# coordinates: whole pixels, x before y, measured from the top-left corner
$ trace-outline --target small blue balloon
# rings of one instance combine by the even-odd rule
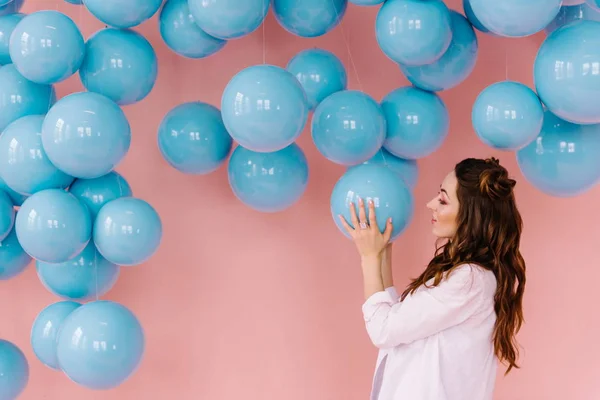
[[[57,357],[59,366],[72,381],[84,387],[95,390],[105,390],[115,388],[124,382],[136,372],[143,358],[145,347],[145,336],[139,320],[129,309],[118,303],[107,301],[94,301],[83,305],[72,312],[64,321],[58,334],[57,343]]]
[[[578,125],[562,120],[547,110],[544,114],[544,122],[540,135],[528,145],[516,153],[518,165],[525,178],[537,189],[551,196],[560,197],[570,197],[582,194],[600,182],[600,125]]]
[[[336,92],[346,89],[348,81],[346,71],[344,66],[337,56],[330,52],[322,49],[315,48],[301,51],[289,61],[286,67],[287,70],[296,77],[306,93],[311,112],[319,103],[328,96]]]
[[[219,168],[226,160],[232,147],[232,140],[223,123],[220,111],[215,107],[209,104],[200,102],[190,102],[175,106],[162,120],[158,130],[158,145],[162,155],[169,164],[180,172],[191,174],[208,174]]]
[[[42,145],[42,125],[45,117],[41,115],[30,115],[21,118],[7,126],[0,138],[0,176],[8,186],[19,193],[30,195],[45,189],[56,188],[66,188],[73,182],[74,178],[57,169],[51,162],[45,152]]]
[[[269,0],[224,0],[216,1],[194,0],[188,0],[189,9],[197,25],[205,32],[214,37],[226,40],[235,39],[248,35],[257,29],[263,22],[268,12],[269,6]]]
[[[595,72],[594,66],[600,65],[600,22],[592,21],[582,21],[577,23],[564,26],[556,30],[545,39],[538,51],[534,64],[534,81],[538,95],[546,107],[557,116],[567,121],[578,124],[596,124],[600,122],[600,73]]]
[[[155,209],[149,204],[143,200],[131,197],[122,197],[105,204],[99,211],[95,221],[93,238],[98,251],[110,262],[122,266],[131,266],[138,265],[148,260],[157,250],[160,244],[162,236],[162,222]]]
[[[294,143],[283,149],[269,153],[251,151],[240,146],[236,147],[231,156],[228,166],[228,176],[230,187],[237,198],[243,203],[254,210],[271,213],[279,212],[287,209],[294,205],[301,198],[305,191],[308,183],[309,171],[307,160],[301,148]]]
[[[182,56],[195,59],[204,58],[216,53],[226,45],[227,41],[212,36],[202,30],[195,22],[188,5],[188,0],[167,0],[160,13],[159,18],[159,29],[162,39],[169,48],[176,53]]]
[[[25,16],[25,14],[15,13],[16,14],[0,15],[0,65],[3,65],[13,63],[10,57],[9,48],[9,42],[10,36],[14,30],[16,26]]]
[[[84,4],[90,13],[99,20],[110,26],[118,28],[132,28],[151,18],[159,9],[164,0],[129,0],[125,1],[119,0],[83,0]]]
[[[15,217],[16,213],[14,207],[14,205],[9,195],[4,191],[0,190],[0,242],[6,238],[12,230],[14,226]]]
[[[395,89],[383,98],[381,105],[387,122],[387,135],[383,147],[397,157],[408,159],[418,159],[429,155],[438,149],[444,142],[449,132],[449,113],[442,99],[437,94],[408,86]]]
[[[17,70],[13,63],[0,68],[0,132],[2,132],[9,124],[26,115],[43,115],[56,103],[56,94],[52,85],[45,85],[33,83],[22,76]]]
[[[17,13],[20,11],[25,0],[14,0],[3,6],[0,6],[0,16],[12,14]]]
[[[86,54],[79,72],[81,81],[88,91],[102,94],[120,105],[127,105],[136,103],[147,97],[154,87],[158,73],[158,66],[156,54],[151,44],[140,34],[132,30],[108,28],[97,32],[88,39],[85,46]]]
[[[131,132],[129,123],[122,109],[115,103],[105,96],[91,92],[79,92],[68,95],[57,102],[47,113],[42,126],[42,141],[45,152],[52,163],[62,171],[74,177],[90,179],[105,175],[112,171],[122,160],[129,150],[131,139]]]
[[[44,308],[38,315],[34,321],[30,335],[30,340],[32,348],[37,358],[45,365],[55,370],[59,369],[56,352],[58,331],[65,319],[76,309],[82,304],[71,301],[61,301],[52,304]]]
[[[314,38],[324,35],[339,25],[347,9],[347,0],[271,0],[274,14],[276,19],[282,27],[292,34],[302,37]]]
[[[32,259],[24,250],[18,240],[15,227],[13,225],[13,228],[5,239],[0,242],[0,280],[7,280],[15,277],[25,270],[27,266],[31,263]]]
[[[543,107],[537,95],[529,88],[521,83],[509,81],[504,81],[492,84],[483,90],[475,100],[472,110],[472,123],[477,136],[487,145],[497,149],[515,151],[520,149],[528,144],[538,136],[542,128],[544,116]]]
[[[348,166],[355,165],[366,161],[375,155],[384,142],[386,135],[386,123],[384,114],[380,106],[372,97],[360,91],[350,90],[344,90],[333,94],[322,101],[316,109],[312,118],[311,133],[313,141],[321,154],[329,160],[335,163]]]
[[[408,186],[398,173],[383,165],[370,163],[358,165],[348,169],[336,183],[332,192],[330,200],[331,213],[337,227],[350,239],[350,234],[346,231],[339,217],[343,216],[347,223],[354,228],[351,218],[350,211],[351,202],[354,203],[355,209],[358,216],[358,202],[361,198],[367,206],[368,200],[373,200],[375,208],[377,224],[382,233],[385,229],[387,220],[391,217],[393,226],[391,241],[395,240],[406,228],[412,219],[414,211],[414,198]]]
[[[430,64],[439,59],[449,47],[452,38],[451,19],[449,10],[442,0],[387,0],[380,9],[376,18],[376,39],[383,53],[393,61],[409,66],[416,66]]]
[[[570,5],[563,5],[555,18],[544,28],[544,32],[549,35],[557,29],[568,24],[584,20],[600,21],[600,10],[593,8],[587,4],[583,3],[584,4]]]
[[[83,251],[74,258],[66,262],[54,264],[36,261],[37,274],[44,287],[52,293],[63,298],[73,300],[87,300],[100,297],[107,293],[115,284],[120,273],[120,267],[107,261],[97,250],[94,244],[91,240]]]
[[[473,27],[481,32],[485,33],[492,36],[497,36],[495,33],[491,32],[478,20],[473,11],[469,0],[463,0],[463,10],[465,15],[469,22]]]
[[[485,28],[499,36],[510,37],[523,37],[535,34],[543,29],[555,18],[559,11],[562,4],[563,0],[505,0],[501,1],[479,0],[469,0],[472,11],[476,18]]]
[[[386,166],[395,172],[399,174],[412,191],[415,187],[418,179],[418,166],[416,160],[409,160],[397,157],[382,148],[377,154],[363,164],[378,164]]]
[[[474,68],[477,60],[478,52],[478,41],[475,33],[471,25],[466,18],[451,9],[452,33],[452,40],[450,45],[446,52],[437,60],[429,64],[420,66],[413,66],[399,65],[402,72],[413,85],[427,91],[438,91],[447,90],[457,86],[465,80],[470,75]]]
[[[245,69],[234,76],[227,85],[221,99],[221,111],[224,124],[232,138],[245,148],[259,152],[273,152],[286,147],[295,141],[301,134],[306,124],[309,111],[308,101],[304,90],[299,82],[291,73],[280,67],[269,65],[256,65]]]
[[[9,187],[0,176],[0,190],[2,190],[6,192],[10,197],[12,201],[15,206],[21,206],[22,204],[28,196],[17,192]]]
[[[15,226],[18,239],[24,250],[32,257],[38,260],[50,263],[60,263],[68,261],[81,253],[90,240],[92,231],[92,222],[89,212],[83,203],[72,194],[59,189],[48,189],[36,193],[25,201],[17,214]]]
[[[118,198],[132,196],[132,191],[130,186],[126,180],[120,174],[115,171],[109,173],[94,179],[76,179],[69,188],[69,192],[76,196],[79,200],[83,202],[91,213],[92,220],[94,221],[100,209],[107,203]]]
[[[12,400],[17,399],[26,387],[29,381],[29,364],[23,352],[14,344],[6,340],[0,339],[0,399]]]
[[[81,65],[85,52],[84,39],[75,22],[65,14],[52,10],[44,10],[32,13],[23,18],[15,28],[10,38],[9,48],[10,56],[15,66],[24,77],[33,82],[43,84],[52,84],[64,81],[75,73]]]

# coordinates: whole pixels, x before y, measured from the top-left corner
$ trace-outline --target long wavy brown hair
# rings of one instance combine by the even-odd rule
[[[522,229],[522,219],[517,207],[513,191],[516,181],[510,178],[507,171],[496,158],[484,159],[469,158],[462,161],[456,165],[454,170],[457,180],[457,195],[459,202],[459,209],[457,217],[457,231],[454,237],[436,248],[435,255],[422,274],[411,282],[401,296],[402,300],[433,278],[433,286],[437,286],[448,272],[464,263],[473,263],[494,272],[497,282],[497,289],[495,293],[495,311],[497,317],[493,334],[493,340],[496,356],[507,365],[506,375],[514,368],[519,368],[517,361],[519,354],[516,336],[523,322],[523,314],[522,303],[526,280],[526,266],[519,249]]]

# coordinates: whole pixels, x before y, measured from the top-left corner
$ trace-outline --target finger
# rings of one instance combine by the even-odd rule
[[[341,214],[338,216],[340,220],[342,225],[347,232],[351,235],[353,234],[354,230],[348,223],[344,217]]]
[[[379,232],[379,228],[377,222],[375,208],[374,202],[371,198],[369,201],[369,223],[371,227],[375,229]]]
[[[354,227],[357,228],[359,225],[358,217],[357,216],[355,207],[353,202],[350,202],[350,206],[349,204],[350,209],[350,213],[351,221]]]
[[[361,222],[365,222],[366,224],[367,220],[365,206],[364,201],[362,198],[359,198],[359,221]]]
[[[392,219],[390,218],[389,217],[386,223],[386,227],[385,230],[383,234],[383,238],[386,243],[388,243],[391,239],[392,232],[393,230]]]

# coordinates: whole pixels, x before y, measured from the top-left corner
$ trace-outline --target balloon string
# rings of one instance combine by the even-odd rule
[[[263,53],[263,64],[266,64],[266,41],[265,26],[267,22],[267,18],[265,15],[265,18],[262,24],[262,41]],[[263,0],[263,11],[264,9],[266,0]]]
[[[357,83],[361,91],[364,91],[357,69],[354,59],[352,55],[350,44],[345,32],[342,19],[339,14],[333,0],[330,0],[333,8],[336,14],[336,18],[341,22],[339,23],[341,34],[343,39],[348,53],[348,57],[350,61],[353,70],[356,77]]]
[[[508,80],[508,45],[505,45],[505,80],[509,81]]]

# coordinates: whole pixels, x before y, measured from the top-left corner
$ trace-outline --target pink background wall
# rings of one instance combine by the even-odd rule
[[[13,280],[0,283],[0,336],[17,344],[29,359],[32,374],[22,399],[204,399],[367,400],[376,354],[364,330],[360,308],[363,300],[358,259],[354,247],[336,229],[329,212],[329,194],[343,169],[317,154],[307,128],[298,142],[308,155],[312,174],[307,192],[297,205],[285,212],[274,215],[256,213],[239,202],[229,189],[225,167],[209,176],[186,176],[169,167],[160,155],[156,143],[157,126],[165,113],[181,102],[199,100],[219,105],[221,92],[230,78],[243,68],[263,61],[262,28],[245,38],[229,43],[220,53],[204,60],[187,60],[172,53],[160,39],[156,16],[136,29],[149,39],[158,53],[160,72],[154,91],[142,102],[125,108],[134,132],[130,154],[118,169],[130,183],[136,195],[155,205],[164,223],[164,242],[150,262],[138,267],[123,269],[118,283],[104,298],[118,301],[131,308],[141,320],[147,336],[147,351],[142,366],[128,382],[110,392],[93,392],[73,384],[66,376],[43,366],[33,355],[28,334],[36,315],[44,306],[59,300],[43,288],[33,266]],[[504,378],[500,370],[496,393],[496,400],[590,400],[600,398],[598,375],[600,368],[600,325],[597,313],[600,295],[597,285],[600,274],[594,243],[588,239],[600,237],[596,208],[600,198],[600,187],[574,199],[555,199],[542,194],[523,180],[512,153],[498,153],[478,142],[470,123],[471,104],[484,87],[507,76],[532,86],[532,63],[544,33],[518,40],[499,39],[478,34],[481,46],[476,70],[463,85],[441,94],[451,113],[451,133],[441,150],[420,161],[420,178],[415,192],[417,207],[414,221],[394,247],[394,274],[399,290],[427,264],[434,248],[425,202],[435,195],[440,180],[462,157],[497,155],[518,180],[517,195],[525,223],[522,250],[528,264],[528,282],[525,301],[526,323],[519,337],[523,347],[522,368]],[[395,88],[407,83],[397,67],[382,54],[373,35],[377,8],[350,6],[342,25],[320,39],[302,39],[285,32],[269,13],[265,26],[266,62],[282,66],[301,49],[316,46],[335,52],[347,66],[351,89],[363,89],[378,100]],[[86,38],[103,26],[82,8],[59,1],[27,0],[23,13],[39,9],[57,9],[70,15],[80,26]],[[81,88],[77,75],[57,87],[60,97]],[[357,73],[353,71],[344,36],[348,42]],[[461,10],[459,0],[448,1],[451,8]]]

